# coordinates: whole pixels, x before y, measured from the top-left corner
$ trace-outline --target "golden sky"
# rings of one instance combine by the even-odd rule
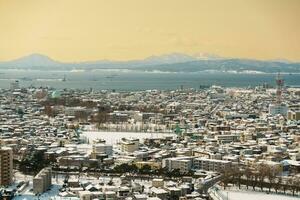
[[[234,57],[264,59],[274,59],[283,58],[291,60],[300,60],[300,0],[0,0],[0,60],[9,60],[33,53],[40,53],[45,54],[57,60],[66,61],[76,61],[106,59],[115,60],[123,60],[138,59],[153,55],[157,55],[175,52],[194,54],[205,52],[227,57]]]

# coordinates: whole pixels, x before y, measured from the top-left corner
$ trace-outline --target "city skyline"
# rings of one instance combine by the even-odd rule
[[[30,0],[25,2],[0,0],[0,24],[2,37],[0,37],[0,61],[10,60],[34,53],[45,54],[52,58],[66,62],[107,59],[112,60],[130,60],[141,59],[153,55],[167,54],[177,52],[193,55],[202,52],[206,52],[224,57],[245,58],[264,60],[281,59],[287,59],[293,61],[300,61],[299,37],[300,31],[298,24],[300,9],[300,2],[295,0],[238,1],[234,0],[226,1],[184,1],[180,0],[172,1],[168,0],[162,1],[139,1],[135,0],[121,1],[114,0],[109,2],[105,1],[42,1]]]

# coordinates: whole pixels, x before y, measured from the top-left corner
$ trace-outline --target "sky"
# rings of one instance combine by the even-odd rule
[[[124,60],[141,59],[153,55],[158,55],[176,52],[185,53],[191,55],[203,53],[217,54],[224,57],[249,58],[266,60],[271,59],[287,59],[293,61],[300,61],[300,0],[25,0],[0,0],[0,61],[10,60],[34,53],[40,53],[61,61],[80,61],[106,59],[113,60]]]

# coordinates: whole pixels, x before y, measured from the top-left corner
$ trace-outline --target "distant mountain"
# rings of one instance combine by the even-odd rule
[[[197,57],[197,60],[218,60],[225,59],[224,57],[220,57],[219,55],[208,53],[197,53],[193,55],[196,59]]]
[[[33,54],[31,55],[25,56],[21,58],[6,62],[0,62],[0,67],[6,67],[13,68],[15,67],[19,68],[24,67],[22,68],[39,67],[46,67],[59,66],[64,64],[56,61],[55,61],[47,56],[40,54]]]
[[[258,73],[275,73],[279,72],[284,73],[300,73],[300,63],[293,63],[265,61],[254,60],[244,59],[221,59],[219,60],[199,60],[182,63],[167,64],[152,66],[148,66],[147,69],[149,71],[153,71],[157,70],[161,71],[180,72],[188,72],[209,71],[235,72]],[[136,70],[140,70],[142,68],[136,68]]]
[[[158,56],[151,56],[147,58],[142,60],[122,61],[113,61],[105,60],[91,61],[72,63],[65,63],[53,60],[47,56],[40,54],[32,54],[21,58],[6,62],[0,62],[0,68],[31,68],[60,67],[64,68],[77,67],[88,67],[86,68],[95,67],[120,67],[141,66],[156,65],[165,64],[169,64],[187,62],[197,60],[195,57],[183,54],[177,53],[169,54]]]
[[[80,69],[84,70],[105,69],[126,69],[142,71],[159,71],[182,72],[212,71],[233,72],[247,72],[254,73],[258,72],[273,73],[279,72],[294,73],[300,73],[300,63],[296,63],[285,61],[265,61],[246,59],[234,59],[224,58],[211,54],[197,54],[192,56],[179,53],[175,53],[158,56],[151,56],[142,60],[120,61],[115,61],[105,60],[71,63],[67,63],[56,61],[44,55],[38,54],[34,54],[10,61],[4,62],[0,62],[0,69],[28,69],[51,70],[65,70]]]
[[[151,56],[143,60],[138,61],[142,64],[142,63],[152,65],[166,64],[181,63],[193,61],[197,60],[197,58],[193,56],[188,55],[179,53],[173,53],[171,54],[167,54],[159,56]]]

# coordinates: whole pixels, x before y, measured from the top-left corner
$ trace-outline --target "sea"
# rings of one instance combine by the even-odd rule
[[[192,88],[197,89],[204,86],[217,85],[225,87],[251,87],[266,84],[273,86],[275,86],[275,82],[276,74],[258,73],[241,73],[209,71],[195,72],[173,72],[151,71],[139,71],[124,69],[102,69],[90,71],[79,70],[63,71],[53,71],[49,70],[45,71],[37,70],[18,70],[12,69],[10,70],[0,70],[0,88],[9,88],[11,82],[18,80],[21,87],[28,87],[32,86],[37,87],[50,87],[58,89],[84,89],[105,90],[130,91],[156,89],[161,90],[172,90],[180,88]],[[286,86],[296,87],[300,87],[300,74],[281,74]]]

